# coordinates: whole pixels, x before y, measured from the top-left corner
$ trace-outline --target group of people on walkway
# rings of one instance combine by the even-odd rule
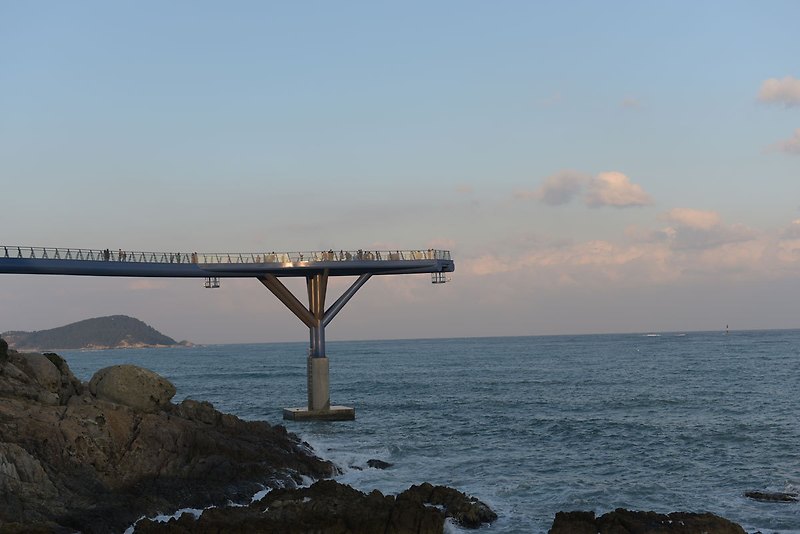
[[[385,252],[383,256],[381,251],[367,251],[360,249],[354,252],[341,250],[337,253],[332,248],[325,252],[311,252],[310,261],[339,261],[387,260],[391,261],[408,260],[437,259],[437,251],[433,249],[422,250]],[[294,259],[291,253],[278,253],[274,252],[255,255],[236,254],[239,263],[249,263],[245,257],[250,256],[250,260],[255,263],[271,263],[301,261],[309,261],[304,257],[304,253],[298,253]],[[136,261],[137,253],[125,251],[120,249],[115,253],[108,248],[102,251],[83,251],[78,249],[76,259],[84,259],[81,252],[86,252],[86,259],[94,259],[94,253],[98,254],[96,258],[106,261]],[[196,265],[199,261],[197,251],[190,253],[145,253],[152,256],[151,262],[177,263],[190,262]],[[10,258],[8,248],[3,246],[4,257]],[[220,255],[212,255],[210,263],[215,259],[220,260]],[[226,254],[227,262],[233,264],[230,254]],[[139,261],[147,261],[144,253],[138,253],[142,256]],[[18,247],[17,257],[22,257],[22,250]],[[34,258],[34,249],[31,247],[31,257]],[[65,259],[70,259],[69,248]],[[55,258],[59,258],[58,249],[56,249]],[[46,249],[43,253],[43,258],[47,258]],[[208,262],[206,254],[203,262]]]

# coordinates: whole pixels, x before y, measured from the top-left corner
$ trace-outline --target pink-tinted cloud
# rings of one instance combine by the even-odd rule
[[[554,206],[568,203],[574,198],[579,195],[589,179],[585,174],[571,170],[564,170],[548,177],[544,182],[541,187],[534,191],[518,191],[513,195],[517,198],[526,199],[530,198],[538,200],[546,204]]]
[[[645,244],[621,244],[605,240],[593,240],[579,243],[543,246],[521,252],[517,255],[500,257],[488,255],[462,260],[461,274],[465,276],[480,276],[503,275],[502,279],[515,280],[523,286],[543,288],[562,287],[602,287],[610,282],[633,285],[662,281],[674,278],[677,274],[666,266],[665,259],[671,254],[667,247]]]
[[[168,281],[157,279],[134,279],[129,281],[127,285],[129,289],[134,290],[159,290],[163,289],[168,286]]]
[[[622,100],[621,104],[620,104],[622,108],[627,109],[637,109],[641,107],[641,102],[637,98],[631,97],[627,97]]]
[[[800,219],[777,231],[759,232],[740,224],[724,222],[719,214],[713,211],[683,208],[669,211],[660,218],[671,225],[662,229],[628,228],[624,237],[576,242],[569,242],[541,239],[524,247],[512,248],[500,255],[487,254],[460,258],[459,269],[454,281],[491,278],[492,287],[512,300],[515,289],[522,294],[532,294],[568,288],[590,291],[629,290],[653,286],[678,287],[682,284],[727,281],[760,283],[767,279],[800,276]]]
[[[586,206],[593,207],[609,206],[618,208],[635,207],[649,205],[653,203],[651,198],[640,185],[632,183],[627,176],[619,172],[612,171],[600,173],[589,182],[586,198]]]
[[[672,247],[676,249],[689,249],[706,250],[716,248],[733,243],[740,243],[753,240],[756,236],[755,232],[743,225],[718,225],[708,229],[688,227],[680,227],[676,229],[674,237],[671,241]]]
[[[541,99],[539,102],[543,107],[554,107],[560,104],[564,99],[563,93],[557,91],[546,97]]]
[[[800,128],[795,130],[795,131],[793,136],[787,140],[781,141],[773,145],[772,149],[781,152],[792,155],[800,155]]]
[[[711,249],[732,243],[740,243],[754,239],[755,233],[750,229],[740,224],[728,225],[723,223],[720,216],[717,212],[687,208],[674,208],[662,215],[662,219],[671,225],[660,232],[668,236],[669,245],[675,249]]]
[[[785,239],[800,239],[800,219],[796,219],[789,224],[786,228],[784,228],[780,236]]]
[[[759,91],[758,98],[761,102],[782,104],[787,107],[800,105],[800,81],[791,76],[787,76],[782,79],[772,78],[768,79],[763,82]]]
[[[673,208],[666,213],[663,217],[668,222],[691,228],[707,230],[719,224],[721,220],[718,212],[692,209],[688,208]]]
[[[597,207],[607,206],[622,208],[648,205],[653,203],[651,198],[640,185],[632,183],[628,177],[622,173],[614,171],[600,173],[596,177],[592,178],[582,172],[571,170],[564,170],[549,176],[539,188],[533,191],[522,190],[514,193],[514,197],[520,199],[534,199],[548,205],[555,206],[566,204],[583,193],[586,206]]]

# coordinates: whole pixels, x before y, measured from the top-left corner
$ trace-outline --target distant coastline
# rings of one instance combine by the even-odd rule
[[[24,331],[10,331],[2,333],[2,337],[15,349],[26,351],[89,350],[156,348],[183,347],[195,346],[186,340],[178,342],[138,319],[123,315],[114,315],[88,319],[51,329],[28,332]]]
[[[175,348],[187,348],[200,346],[188,341],[181,341],[171,345],[157,344],[146,344],[142,343],[130,344],[125,344],[125,343],[115,346],[94,345],[77,348],[72,348],[60,347],[48,349],[53,351],[64,350],[97,351],[107,350],[128,349],[132,350],[141,349]],[[25,350],[35,350],[26,348]]]

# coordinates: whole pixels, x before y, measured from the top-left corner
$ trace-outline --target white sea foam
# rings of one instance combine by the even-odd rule
[[[254,494],[251,499],[251,503],[260,501],[272,490],[270,489],[264,489]]]
[[[164,514],[160,514],[148,519],[158,522],[166,522],[172,519],[178,519],[184,514],[188,514],[193,515],[195,519],[199,518],[205,510],[215,508],[215,506],[211,506],[205,509],[187,508],[180,509],[170,515]],[[147,517],[145,516],[141,516],[134,524],[129,526],[124,532],[124,534],[133,534],[136,524]]]
[[[444,526],[444,534],[465,534],[471,532],[457,525],[451,518],[446,518]]]

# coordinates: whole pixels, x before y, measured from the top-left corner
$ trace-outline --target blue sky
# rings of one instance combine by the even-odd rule
[[[331,339],[715,329],[729,323],[738,328],[796,327],[800,262],[800,48],[795,34],[800,7],[796,2],[342,2],[273,3],[265,2],[0,2],[0,240],[3,244],[149,250],[270,250],[441,247],[451,249],[458,265],[451,284],[432,287],[424,276],[390,277],[370,281],[328,331]],[[304,340],[303,327],[256,281],[227,281],[219,291],[204,291],[195,282],[1,276],[0,330],[48,328],[90,316],[123,313],[137,316],[173,336],[204,342]]]

